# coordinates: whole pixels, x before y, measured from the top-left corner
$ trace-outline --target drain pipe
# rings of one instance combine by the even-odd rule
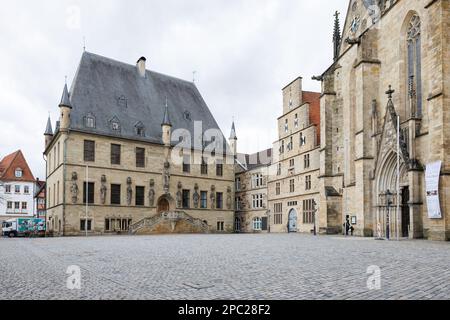
[[[63,236],[65,236],[66,232],[65,233],[66,225],[66,190],[67,164],[66,166],[67,160],[67,142],[69,138],[70,133],[70,129],[68,129],[67,132],[67,137],[65,137],[63,145],[64,150],[63,157],[63,229]]]

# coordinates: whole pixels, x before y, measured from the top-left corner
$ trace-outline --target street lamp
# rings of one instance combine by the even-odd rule
[[[387,240],[390,240],[390,207],[392,206],[393,202],[393,195],[391,191],[389,190],[387,190],[386,195],[387,214],[386,229],[386,236]]]

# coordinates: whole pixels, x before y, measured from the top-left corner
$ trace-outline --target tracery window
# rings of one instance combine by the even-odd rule
[[[414,15],[409,22],[407,34],[407,52],[408,84],[408,93],[409,97],[412,102],[411,109],[411,115],[421,117],[422,115],[422,87],[421,64],[421,23],[419,15]]]

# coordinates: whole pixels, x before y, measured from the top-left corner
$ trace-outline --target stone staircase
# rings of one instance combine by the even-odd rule
[[[176,233],[180,234],[185,233],[208,233],[210,232],[208,224],[199,219],[196,219],[182,211],[174,211],[170,212],[166,212],[152,216],[153,217],[146,218],[130,226],[129,233],[131,235],[159,234]]]

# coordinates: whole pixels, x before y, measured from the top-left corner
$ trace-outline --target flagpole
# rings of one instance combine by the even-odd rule
[[[397,231],[397,240],[398,242],[400,238],[399,234],[400,230],[400,215],[399,217],[400,209],[400,151],[400,117],[398,114],[397,119],[397,215]]]
[[[88,235],[88,214],[89,196],[89,185],[88,181],[89,173],[88,175],[89,166],[86,166],[86,183],[85,181],[86,189],[86,201],[85,224],[85,232],[86,238]]]

